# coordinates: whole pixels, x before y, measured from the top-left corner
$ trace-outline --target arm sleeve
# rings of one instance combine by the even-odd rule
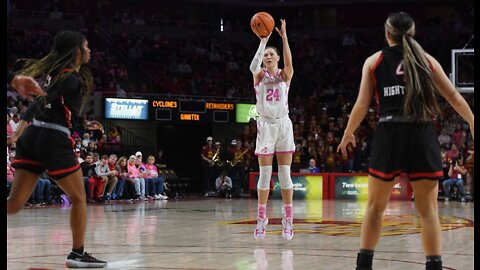
[[[263,43],[261,41],[258,49],[250,65],[250,70],[253,74],[257,74],[261,69],[261,65],[264,52],[266,47],[266,43]]]

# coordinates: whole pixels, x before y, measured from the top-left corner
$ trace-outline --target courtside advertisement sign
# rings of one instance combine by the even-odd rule
[[[255,104],[237,103],[236,106],[236,123],[248,123],[251,119],[255,120],[259,116],[256,110],[256,106]]]
[[[116,119],[139,120],[148,120],[148,105],[149,101],[146,99],[134,99],[112,98],[105,98],[105,119]]]
[[[324,195],[323,192],[323,187],[325,179],[324,180],[324,175],[292,175],[293,189],[293,198],[297,199],[316,200],[322,200]],[[270,186],[272,191],[272,198],[281,199],[281,188],[277,173],[273,173]],[[258,173],[254,177],[254,181],[252,181],[253,188],[256,192],[256,187],[259,177]]]
[[[368,176],[338,176],[332,175],[334,184],[334,199],[355,200],[367,200],[368,196]],[[405,176],[401,176],[394,186],[391,192],[390,200],[407,200],[409,197],[409,193],[408,180]]]

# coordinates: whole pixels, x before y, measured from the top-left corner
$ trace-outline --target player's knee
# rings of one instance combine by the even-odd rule
[[[260,166],[259,170],[260,172],[259,179],[257,185],[257,189],[262,190],[269,190],[270,188],[270,183],[272,171],[272,166]]]
[[[290,171],[291,166],[289,165],[279,165],[278,168],[278,176],[280,184],[282,189],[292,189],[293,187],[293,183],[291,178]]]

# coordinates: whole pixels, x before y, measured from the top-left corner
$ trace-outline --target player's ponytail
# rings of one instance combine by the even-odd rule
[[[433,72],[430,64],[426,57],[425,51],[413,37],[415,33],[415,25],[411,16],[404,12],[390,14],[385,24],[385,30],[389,33],[392,40],[396,43],[402,45],[403,49],[403,66],[406,88],[403,107],[403,111],[404,115],[412,117],[416,120],[422,121],[426,121],[430,120],[440,112],[440,108],[436,96],[437,89],[433,80]]]

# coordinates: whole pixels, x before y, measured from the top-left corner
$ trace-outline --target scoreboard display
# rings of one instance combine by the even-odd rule
[[[188,122],[211,123],[247,123],[252,119],[256,119],[257,115],[254,103],[239,103],[224,101],[200,100],[173,98],[152,98],[148,99],[126,98],[104,98],[103,109],[105,119],[135,120],[152,121],[163,123],[184,123]]]
[[[226,123],[233,121],[235,112],[235,103],[199,100],[169,99],[154,99],[150,101],[150,105],[152,114],[152,120],[163,122],[203,122]]]

